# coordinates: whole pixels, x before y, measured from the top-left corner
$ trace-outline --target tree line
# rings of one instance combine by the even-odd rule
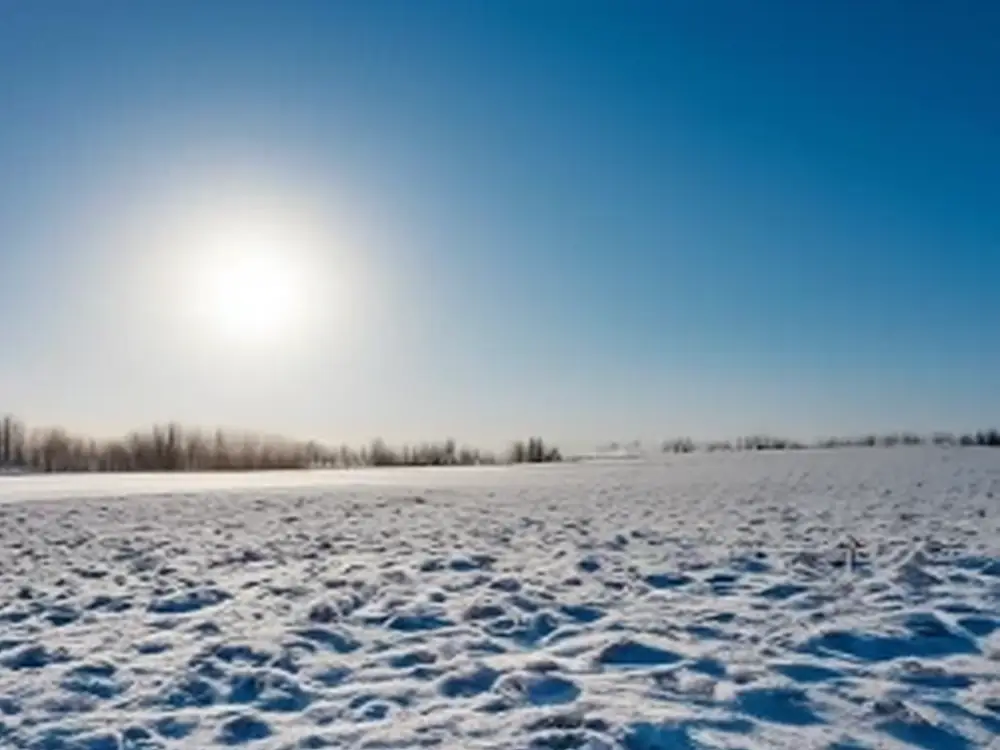
[[[936,432],[930,435],[922,435],[911,432],[892,433],[881,435],[870,434],[856,437],[842,438],[827,438],[810,443],[789,439],[764,435],[752,435],[739,438],[734,441],[718,441],[699,444],[689,438],[664,440],[660,449],[665,453],[690,453],[700,449],[708,452],[729,451],[775,451],[846,448],[850,447],[861,448],[931,445],[942,447],[973,447],[1000,447],[1000,430],[992,428],[971,433],[957,434],[949,432]]]
[[[0,419],[0,466],[37,472],[123,472],[279,470],[319,468],[466,466],[506,463],[543,463],[563,460],[559,450],[534,437],[526,441],[515,441],[505,453],[497,454],[458,444],[451,439],[392,448],[380,438],[358,448],[345,445],[330,448],[315,441],[302,442],[261,434],[219,430],[208,433],[198,430],[185,430],[179,424],[158,425],[145,432],[139,430],[119,440],[100,440],[70,434],[62,428],[27,429],[23,423],[8,415]]]

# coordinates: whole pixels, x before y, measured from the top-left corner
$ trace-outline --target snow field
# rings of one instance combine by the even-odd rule
[[[478,470],[306,473],[238,480],[231,490],[215,478],[12,478],[0,480],[0,747],[37,750],[138,750],[243,746],[251,748],[623,748],[630,750],[729,748],[1000,748],[1000,451],[919,449],[683,457],[665,462]]]

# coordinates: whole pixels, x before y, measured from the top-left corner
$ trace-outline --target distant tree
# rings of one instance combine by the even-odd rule
[[[513,463],[524,463],[527,461],[528,451],[526,446],[523,441],[517,441],[512,444],[510,451],[510,461]]]
[[[46,431],[40,438],[41,456],[41,469],[46,472],[60,472],[69,470],[72,466],[70,458],[70,439],[64,431],[58,428],[53,428]]]
[[[217,470],[226,470],[232,468],[232,463],[227,442],[225,435],[221,429],[216,431],[212,455],[212,466]]]
[[[710,452],[715,452],[724,451],[728,452],[733,450],[734,448],[731,442],[727,441],[712,441],[707,446],[707,450]]]
[[[346,445],[342,445],[339,450],[338,459],[338,464],[339,468],[352,468],[355,464],[352,455],[351,449]]]
[[[10,465],[12,461],[13,420],[11,416],[7,415],[3,417],[2,424],[0,428],[0,465]]]
[[[685,437],[674,441],[672,447],[673,453],[685,454],[694,452],[695,448],[694,442],[689,438]]]
[[[26,441],[26,429],[22,423],[15,422],[13,426],[12,444],[12,455],[14,466],[23,467],[27,465]]]
[[[162,467],[163,470],[172,471],[176,471],[182,468],[181,449],[182,438],[180,426],[175,423],[170,423],[167,429]]]

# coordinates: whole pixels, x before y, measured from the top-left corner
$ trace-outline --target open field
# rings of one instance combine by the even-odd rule
[[[251,748],[623,748],[634,750],[725,748],[1000,748],[1000,450],[917,448],[692,456],[650,461],[502,468],[403,469],[207,475],[0,477],[0,747],[36,750],[141,750],[245,745]]]

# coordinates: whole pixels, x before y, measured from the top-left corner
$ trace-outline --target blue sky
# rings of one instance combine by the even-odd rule
[[[731,436],[756,431],[812,436],[873,430],[971,428],[1000,420],[1000,328],[993,313],[1000,274],[1000,6],[991,2],[464,2],[457,0],[335,2],[36,2],[0,1],[0,407],[30,420],[108,435],[168,419],[336,440],[413,440],[448,435],[488,445],[533,432],[581,447],[610,439]],[[198,232],[214,222],[256,231],[262,215],[275,227],[273,244],[310,282],[296,291],[308,303],[287,340],[233,343],[185,315],[190,284],[199,269]]]

